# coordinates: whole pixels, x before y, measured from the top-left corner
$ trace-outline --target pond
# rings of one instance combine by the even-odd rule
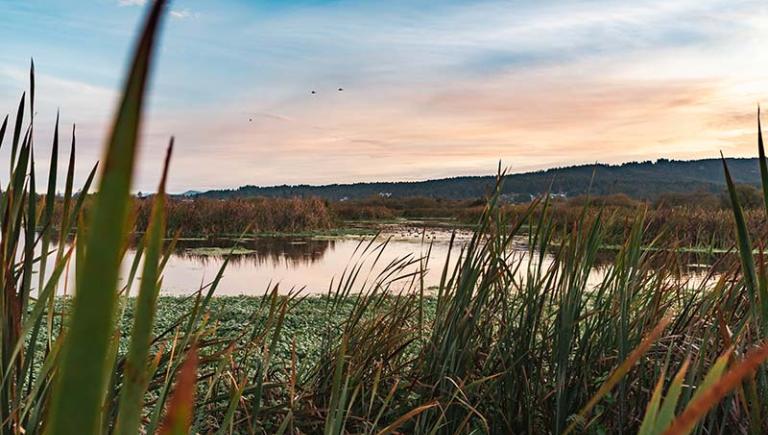
[[[393,262],[399,266],[393,277],[416,273],[423,264],[425,272],[423,277],[426,287],[439,284],[440,274],[450,251],[450,237],[445,235],[428,234],[423,238],[416,233],[402,234],[381,234],[377,237],[257,237],[238,240],[226,238],[179,240],[163,271],[161,295],[181,295],[190,294],[213,281],[231,252],[222,278],[216,290],[216,295],[252,295],[261,294],[277,285],[281,294],[300,289],[307,294],[327,293],[330,283],[336,286],[344,271],[357,267],[361,269],[352,290],[359,291],[367,278],[369,283],[380,273],[394,269]],[[135,248],[128,248],[121,266],[121,281],[124,286],[136,255]],[[63,280],[67,282],[58,289],[59,294],[71,294],[74,284],[74,256]],[[454,258],[469,235],[458,235],[454,247]],[[131,287],[131,294],[137,293],[141,267]],[[50,255],[46,275],[50,276],[54,255]]]
[[[424,235],[420,233],[384,233],[376,237],[339,237],[333,238],[299,237],[256,237],[237,241],[229,238],[179,241],[164,270],[161,293],[165,295],[181,295],[190,294],[213,281],[225,262],[228,253],[233,252],[216,291],[216,295],[259,295],[277,285],[281,294],[300,289],[305,294],[326,294],[332,284],[335,290],[339,282],[358,270],[351,292],[360,292],[364,283],[371,284],[379,274],[397,269],[390,277],[406,276],[397,282],[400,288],[408,285],[422,266],[425,271],[422,278],[425,288],[438,286],[446,260],[452,269],[461,249],[470,238],[469,233],[458,233],[452,248],[450,242],[450,233],[437,231]],[[590,276],[590,284],[597,284],[603,279],[606,268],[599,266],[611,260],[615,252],[606,251]],[[689,260],[688,276],[700,281],[707,269],[701,261],[712,262],[698,257]],[[136,254],[135,249],[128,249],[122,267],[123,286]],[[74,266],[70,265],[66,287],[61,286],[59,293],[71,292],[74,285]],[[514,255],[526,257],[525,239],[513,244]],[[138,278],[132,285],[131,293],[135,294],[138,287]],[[544,259],[551,262],[551,256]]]
[[[448,239],[422,243],[420,239],[389,239],[384,235],[376,239],[368,238],[324,238],[274,237],[256,238],[240,241],[234,249],[217,290],[217,295],[260,294],[276,284],[283,293],[293,289],[312,294],[327,292],[333,281],[335,287],[345,270],[358,266],[361,270],[355,290],[359,290],[365,277],[373,278],[394,261],[404,262],[400,274],[418,271],[420,262],[429,259],[426,265],[425,285],[438,285],[441,271],[450,248]],[[188,293],[198,289],[202,282],[208,283],[214,279],[235,241],[221,240],[191,241],[183,242],[169,260],[164,273],[162,293],[175,295]]]

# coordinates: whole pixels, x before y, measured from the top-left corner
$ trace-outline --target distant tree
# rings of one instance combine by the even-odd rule
[[[667,192],[661,193],[653,203],[653,208],[670,208],[683,207],[700,208],[708,210],[715,210],[721,208],[722,204],[722,200],[719,196],[707,191],[699,190],[691,192]]]
[[[763,206],[763,201],[762,194],[758,188],[750,184],[736,184],[735,187],[737,198],[742,208],[747,209],[755,209]],[[723,208],[731,208],[731,203],[730,196],[727,190],[724,190],[721,194],[721,202]]]
[[[634,200],[625,194],[621,193],[617,194],[594,196],[587,197],[586,195],[580,195],[569,199],[566,203],[570,206],[582,206],[586,204],[588,199],[590,205],[608,206],[617,207],[628,207],[630,208],[639,206],[640,202]]]

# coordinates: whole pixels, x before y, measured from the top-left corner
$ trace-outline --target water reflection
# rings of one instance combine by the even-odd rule
[[[338,280],[342,274],[350,265],[363,264],[360,284],[368,278],[374,277],[393,261],[404,258],[417,259],[426,255],[428,246],[412,241],[392,241],[382,250],[365,249],[369,241],[352,238],[343,238],[335,240],[291,238],[257,238],[238,243],[235,253],[230,259],[216,294],[224,295],[243,294],[261,294],[272,285],[279,284],[281,291],[286,292],[291,289],[303,289],[307,293],[325,293],[334,279]],[[199,288],[201,282],[208,282],[213,279],[225,261],[225,254],[236,242],[231,240],[218,242],[210,241],[185,241],[170,258],[164,272],[162,292],[168,294],[180,294],[189,293]],[[434,244],[429,257],[437,266],[426,271],[424,280],[428,286],[439,283],[439,270],[448,254],[448,242]],[[131,261],[135,251],[128,251],[126,262]]]
[[[252,266],[259,267],[268,265],[272,267],[296,267],[300,265],[307,265],[321,261],[329,250],[333,250],[337,240],[293,237],[265,237],[239,240],[221,238],[202,240],[180,240],[177,245],[177,255],[205,264],[211,261],[215,257],[222,257],[229,254],[234,247],[235,250],[229,264],[238,265],[250,264]]]
[[[362,263],[360,281],[371,280],[390,263],[405,258],[414,261],[429,255],[424,280],[425,287],[435,286],[440,282],[441,274],[450,250],[448,239],[438,238],[424,243],[421,237],[391,239],[384,248],[373,253],[364,250],[370,239],[348,238],[326,239],[290,237],[262,237],[239,240],[228,238],[200,240],[185,239],[179,241],[165,268],[161,292],[165,294],[188,294],[213,280],[224,263],[226,254],[233,248],[235,254],[230,259],[217,291],[218,295],[261,294],[271,286],[278,284],[283,292],[293,289],[303,288],[306,293],[325,293],[332,282],[336,282],[350,266]],[[678,271],[671,278],[701,283],[713,269],[716,273],[724,272],[738,262],[735,255],[666,252],[668,253],[648,253],[651,267]],[[619,253],[614,250],[603,250],[597,257],[595,267],[589,277],[590,284],[599,284]],[[524,273],[528,261],[525,239],[513,243],[514,258],[521,263],[520,273]],[[137,252],[133,249],[128,249],[123,263],[121,276],[126,277]],[[458,238],[449,262],[450,267],[454,266],[460,249],[466,242],[466,238]],[[68,289],[74,288],[74,272],[71,268],[68,274]],[[546,268],[552,263],[553,256],[545,255]],[[418,271],[418,264],[412,264],[406,273]],[[140,275],[132,286],[131,293],[136,293]],[[375,245],[388,239],[384,236],[371,243]],[[69,268],[75,267],[73,258]]]
[[[646,253],[647,257],[648,263],[652,268],[663,268],[676,271],[681,275],[686,275],[711,272],[720,274],[730,270],[738,260],[738,255],[734,252],[725,253],[721,252],[669,251],[656,251],[658,252]],[[619,251],[612,249],[603,249],[598,252],[595,259],[595,266],[599,268],[613,266]]]

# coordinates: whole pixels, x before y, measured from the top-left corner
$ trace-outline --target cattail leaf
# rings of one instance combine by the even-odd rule
[[[752,312],[754,320],[759,327],[763,335],[768,333],[768,295],[762,294],[759,287],[758,283],[753,255],[752,247],[744,213],[738,199],[735,186],[729,171],[725,158],[721,156],[722,162],[736,228],[738,247],[742,268],[742,272],[744,283],[750,298]]]
[[[160,185],[155,196],[148,232],[140,287],[135,306],[132,333],[127,357],[124,365],[123,382],[120,399],[116,434],[132,435],[138,433],[143,403],[143,398],[149,381],[146,377],[149,349],[151,344],[157,298],[159,290],[160,268],[163,241],[165,234],[165,188],[169,164],[173,146],[172,138],[167,153]]]
[[[8,121],[8,116],[7,114],[4,118],[2,125],[0,125],[0,146],[2,146],[3,141],[7,127]]]
[[[761,121],[760,117],[761,113],[759,106],[758,109],[757,117],[758,125],[758,142],[759,164],[761,179],[761,183],[764,199],[764,205],[766,209],[766,217],[768,217],[768,164],[766,157],[762,134]]]
[[[11,167],[11,174],[13,172],[15,165],[19,142],[21,135],[21,131],[23,123],[24,110],[26,93],[23,93],[19,103],[17,111],[17,115],[15,121],[14,131],[12,141],[12,146],[10,163]]]
[[[98,430],[108,362],[108,355],[117,298],[117,283],[123,243],[125,239],[125,223],[128,217],[129,193],[134,165],[145,90],[160,20],[165,2],[158,0],[152,5],[137,47],[106,150],[99,188],[88,230],[83,271],[88,280],[79,280],[72,308],[68,334],[62,353],[56,384],[53,391],[47,433],[54,434],[92,433]]]

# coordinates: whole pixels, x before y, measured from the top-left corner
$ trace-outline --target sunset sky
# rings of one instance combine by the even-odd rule
[[[154,190],[168,137],[175,134],[177,146],[171,169],[171,191],[259,185],[409,180],[493,173],[499,161],[515,172],[581,163],[716,157],[721,149],[727,156],[752,156],[755,151],[755,114],[757,105],[768,97],[768,4],[764,1],[376,1],[209,1],[179,0],[171,3],[152,83],[135,190]],[[80,181],[99,157],[132,42],[145,8],[142,0],[3,0],[0,24],[0,116],[14,113],[21,93],[27,89],[29,58],[34,57],[37,74],[37,111],[35,141],[39,167],[46,166],[56,111],[60,107],[64,136],[77,123]],[[8,138],[0,151],[0,164],[6,168]]]

